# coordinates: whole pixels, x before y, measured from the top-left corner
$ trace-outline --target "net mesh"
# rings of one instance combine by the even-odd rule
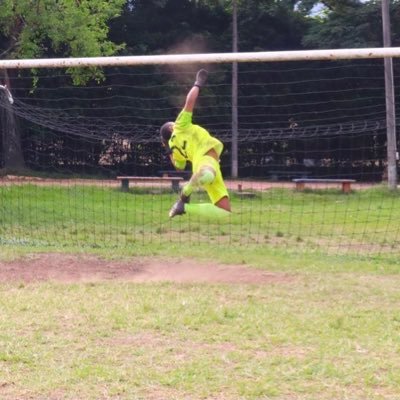
[[[219,221],[197,219],[186,215],[170,220],[167,212],[177,197],[176,187],[170,182],[130,181],[128,190],[121,190],[120,176],[156,177],[172,173],[172,168],[159,143],[159,127],[166,121],[174,119],[181,109],[196,70],[188,67],[121,67],[104,69],[104,78],[80,87],[72,85],[70,76],[61,70],[9,71],[9,84],[15,103],[10,103],[4,92],[0,91],[2,164],[0,216],[0,238],[4,242],[100,246],[124,246],[136,243],[191,243],[256,244],[297,248],[369,253],[398,251],[400,237],[398,225],[399,199],[397,193],[386,190],[386,134],[383,60],[359,60],[335,62],[245,63],[239,65],[238,94],[239,179],[230,179],[232,133],[231,86],[231,66],[223,64],[210,68],[209,83],[201,92],[194,114],[194,122],[204,126],[225,144],[221,165],[231,197],[233,212],[229,220]],[[24,166],[15,174],[7,166],[7,150],[15,140],[20,140]],[[293,179],[352,179],[351,192],[346,191],[341,182],[307,182],[304,188],[296,185]],[[193,194],[193,202],[209,202],[203,190]]]

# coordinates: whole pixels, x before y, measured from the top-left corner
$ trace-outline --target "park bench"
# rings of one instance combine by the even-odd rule
[[[351,192],[351,184],[355,182],[356,182],[356,180],[350,179],[333,179],[313,178],[315,179],[307,178],[302,178],[300,179],[293,179],[293,182],[297,183],[296,184],[296,190],[297,190],[301,191],[305,189],[306,184],[341,184],[342,192],[347,193]]]
[[[186,180],[188,180],[191,176],[191,172],[186,170],[162,170],[157,172],[163,177],[181,177]]]
[[[269,176],[269,180],[270,179],[274,181],[278,181],[281,179],[306,178],[312,173],[308,171],[300,171],[280,170],[269,170],[268,172]]]
[[[179,192],[180,188],[179,184],[184,178],[175,176],[173,177],[154,177],[132,176],[119,176],[115,178],[121,182],[121,190],[125,192],[129,190],[129,182],[142,183],[162,183],[169,182],[171,183],[171,187],[174,192]]]

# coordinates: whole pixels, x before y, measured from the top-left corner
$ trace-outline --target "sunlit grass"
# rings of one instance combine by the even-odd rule
[[[1,285],[0,348],[0,393],[4,398],[121,399],[150,398],[204,398],[249,399],[271,398],[322,399],[344,398],[359,399],[394,399],[400,389],[400,344],[398,337],[400,318],[399,275],[385,277],[361,274],[297,274],[286,282],[267,285],[198,285],[103,283],[62,285],[54,283],[25,285],[9,284]]]

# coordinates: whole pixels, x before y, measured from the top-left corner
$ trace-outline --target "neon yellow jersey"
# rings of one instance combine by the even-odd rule
[[[211,135],[208,131],[200,126],[192,123],[192,112],[182,110],[176,119],[173,131],[169,142],[169,146],[172,152],[172,155],[176,165],[183,165],[189,160],[192,164],[196,162],[196,160],[206,154],[209,150],[214,149],[219,156],[221,155],[223,148],[223,143]]]

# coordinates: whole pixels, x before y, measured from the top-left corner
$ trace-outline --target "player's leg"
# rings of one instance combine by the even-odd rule
[[[183,189],[181,199],[176,202],[170,211],[170,217],[181,215],[185,213],[213,218],[217,218],[229,216],[231,208],[228,193],[222,175],[218,161],[213,158],[205,155],[196,166],[196,170],[189,182]],[[196,204],[189,204],[184,200],[189,198],[195,186],[202,186],[207,192],[213,204],[208,203]]]
[[[188,204],[190,201],[190,197],[194,189],[195,188],[209,182],[210,184],[215,178],[215,173],[213,169],[209,166],[205,166],[197,172],[193,174],[188,183],[186,183],[182,189],[180,196],[180,199],[178,199],[170,210],[169,215],[171,218],[177,215],[181,215],[185,213],[185,204]]]
[[[230,212],[231,210],[230,200],[228,196],[223,196],[219,201],[215,203],[216,206]]]
[[[225,196],[216,203],[215,204],[209,203],[202,203],[194,204],[184,203],[180,198],[171,209],[169,214],[170,218],[174,217],[177,215],[181,215],[185,214],[194,215],[211,218],[220,218],[227,217],[231,214],[230,209],[229,198]]]
[[[200,203],[196,204],[184,204],[184,212],[190,215],[194,215],[211,218],[219,218],[228,217],[231,213],[231,212],[214,204],[210,203]]]
[[[197,215],[212,218],[217,218],[226,217],[230,215],[231,208],[229,198],[228,192],[224,183],[220,169],[218,164],[218,167],[216,171],[216,175],[213,181],[209,183],[205,183],[203,186],[207,192],[210,198],[212,203],[193,204],[189,204],[185,205],[185,212],[188,214]]]
[[[199,158],[193,162],[193,174],[191,178],[187,184],[183,187],[182,192],[182,197],[184,202],[189,199],[192,192],[195,187],[202,186],[213,183],[218,171],[220,174],[219,157],[217,151],[214,149],[210,149],[207,153]]]
[[[215,181],[216,173],[213,167],[207,164],[205,164],[200,167],[198,171],[194,173],[188,183],[185,184],[180,195],[180,199],[175,202],[169,213],[170,218],[171,218],[177,215],[181,215],[187,212],[190,214],[195,214],[197,209],[200,211],[197,213],[202,215],[207,214],[207,210],[208,206],[212,206],[211,211],[215,206],[212,204],[188,204],[190,201],[190,197],[194,189],[200,186],[210,185]]]

